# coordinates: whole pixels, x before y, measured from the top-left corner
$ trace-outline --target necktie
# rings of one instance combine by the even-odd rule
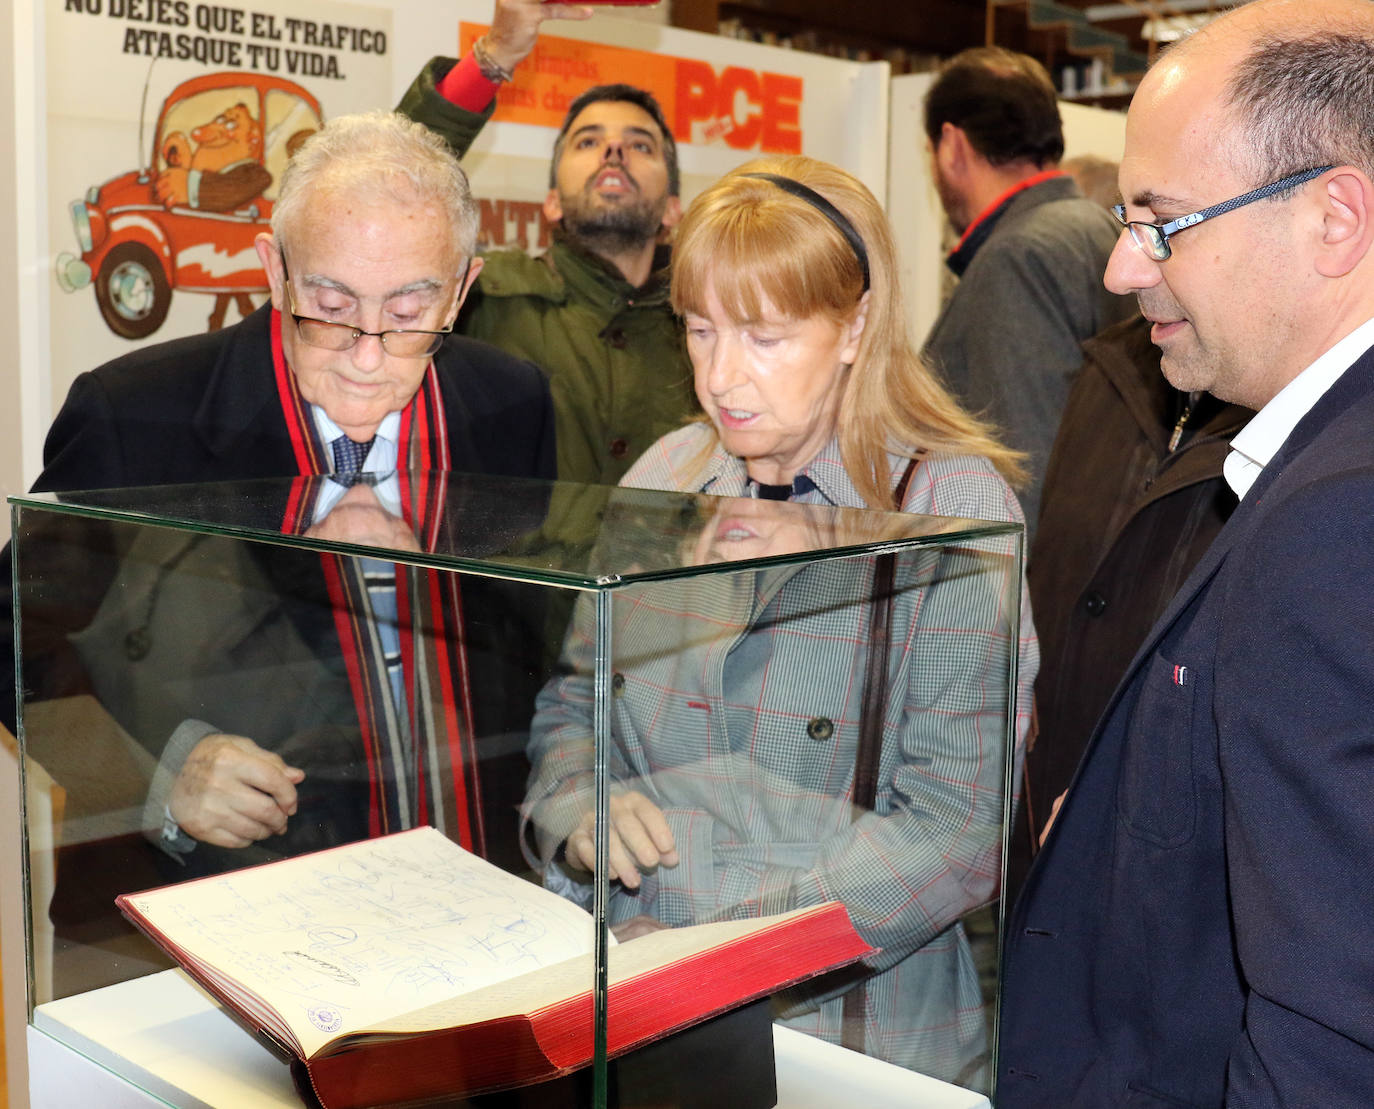
[[[404,705],[404,679],[397,621],[397,599],[395,581],[395,567],[389,562],[371,558],[361,558],[360,562],[373,616],[378,628],[384,651],[384,660],[394,700],[398,710]],[[372,448],[373,439],[361,444],[343,434],[331,442],[335,467],[334,480],[350,486],[369,480],[373,475],[361,473],[361,467]]]
[[[361,479],[360,474],[361,468],[371,449],[373,439],[363,443],[357,442],[343,434],[331,442],[336,477],[346,484],[354,484]]]

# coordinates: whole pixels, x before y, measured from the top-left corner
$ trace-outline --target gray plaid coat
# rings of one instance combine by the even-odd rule
[[[676,839],[681,863],[646,875],[639,891],[614,889],[612,923],[646,912],[671,926],[778,912],[831,899],[843,901],[862,936],[881,951],[868,961],[866,1052],[944,1079],[971,1081],[986,1049],[986,1013],[960,917],[997,895],[1006,758],[1004,706],[1010,647],[1007,630],[1009,542],[988,540],[975,545],[899,555],[876,810],[856,816],[851,806],[873,563],[866,557],[624,589],[613,602],[613,781],[644,792],[662,808]],[[591,607],[575,616],[565,651],[570,673],[543,690],[531,732],[532,779],[525,812],[533,823],[551,884],[569,893],[570,878],[556,864],[557,849],[591,804]],[[1017,499],[989,464],[981,458],[929,456],[918,465],[908,490],[905,511],[1020,522]],[[666,436],[634,465],[623,485],[748,496],[744,463],[720,449],[705,454],[707,429],[699,423]],[[838,1043],[844,987],[822,978],[792,993],[784,1017],[788,1025]],[[1038,655],[1022,582],[1015,761],[1019,767]],[[803,500],[861,507],[833,442],[806,470],[818,488]],[[892,456],[894,487],[907,460]]]

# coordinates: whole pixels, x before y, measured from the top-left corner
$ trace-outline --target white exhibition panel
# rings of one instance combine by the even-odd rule
[[[22,246],[31,276],[20,324],[33,337],[24,384],[24,486],[37,475],[41,438],[76,374],[146,343],[204,331],[214,298],[193,281],[173,284],[165,321],[142,338],[122,337],[107,326],[95,304],[101,261],[68,292],[59,279],[81,255],[70,207],[90,190],[147,165],[163,114],[167,129],[190,134],[222,108],[207,95],[199,115],[184,82],[221,73],[241,73],[301,88],[317,101],[322,117],[393,105],[430,56],[458,52],[460,25],[483,27],[491,18],[490,0],[272,0],[251,5],[172,0],[16,0],[31,17],[32,45],[16,40],[15,53],[26,57],[35,87],[17,105],[34,148],[18,148],[36,218]],[[543,113],[555,125],[567,100],[590,84],[623,78],[615,64],[619,56],[654,77],[666,83],[670,121],[679,135],[684,200],[768,145],[765,134],[743,146],[781,96],[801,152],[847,166],[884,198],[887,180],[888,65],[854,63],[597,13],[591,21],[547,23],[540,49],[547,43],[548,64],[534,70],[535,56],[521,68],[538,74],[540,100],[559,109]],[[226,231],[227,217],[185,209],[179,220],[152,202],[146,211],[122,215],[110,235],[148,245],[174,270],[194,262],[217,277],[254,265],[250,240],[261,225]],[[477,196],[534,205],[544,199],[554,126],[502,121],[504,103],[465,161]],[[591,60],[578,69],[578,44],[592,44]],[[262,111],[270,151],[276,123]],[[225,322],[240,318],[234,305]]]
[[[172,1105],[184,1109],[300,1109],[287,1069],[178,970],[170,970],[40,1006],[28,1034],[32,1109],[65,1109],[77,1105],[140,1109],[145,1106]],[[989,1109],[987,1098],[786,1029],[774,1028],[774,1043],[778,1080],[778,1109],[833,1109],[838,1105],[894,1106],[904,1109]]]

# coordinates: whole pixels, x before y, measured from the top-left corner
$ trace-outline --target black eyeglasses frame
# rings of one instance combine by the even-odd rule
[[[377,337],[386,352],[394,357],[411,358],[429,358],[439,350],[445,337],[452,333],[456,324],[456,319],[445,328],[438,330],[416,329],[388,329],[377,332],[368,331],[355,326],[298,314],[296,308],[289,269],[284,251],[279,249],[287,295],[289,312],[303,341],[313,347],[339,352],[351,350],[362,337]],[[328,328],[332,332],[352,332],[351,340],[345,346],[331,346],[312,341],[301,327],[302,323],[315,324]],[[431,337],[431,342],[424,351],[410,352],[393,352],[387,345],[387,335],[423,335]],[[469,257],[458,285],[460,291],[465,287],[471,264]]]
[[[1133,243],[1152,260],[1159,262],[1167,261],[1173,255],[1169,237],[1215,217],[1313,180],[1334,167],[1327,165],[1298,172],[1231,199],[1161,224],[1127,219],[1124,204],[1114,205],[1110,210],[1124,230],[1130,233]]]

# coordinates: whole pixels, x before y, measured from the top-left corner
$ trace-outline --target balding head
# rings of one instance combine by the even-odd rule
[[[1236,167],[1258,182],[1275,180],[1311,166],[1351,164],[1374,177],[1374,5],[1367,0],[1258,0],[1229,12],[1178,45],[1142,83],[1143,90],[1173,82],[1188,74],[1190,94],[1217,94],[1225,110],[1217,138],[1228,142]]]
[[[1167,260],[1152,260],[1124,235],[1108,263],[1107,287],[1136,294],[1162,351],[1165,374],[1179,389],[1203,389],[1258,409],[1334,343],[1374,314],[1374,4],[1367,0],[1257,0],[1232,11],[1168,52],[1143,80],[1131,104],[1119,181],[1130,220],[1164,224],[1224,204],[1204,222],[1186,221],[1174,231]],[[1226,203],[1310,169],[1297,183],[1240,205]]]

